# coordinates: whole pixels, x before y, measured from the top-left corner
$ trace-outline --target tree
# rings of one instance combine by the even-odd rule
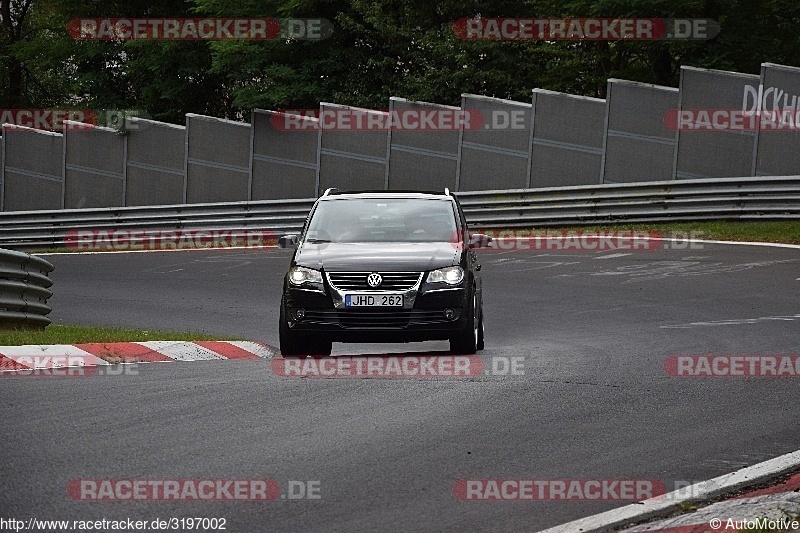
[[[384,109],[391,95],[458,106],[462,92],[528,101],[534,87],[603,98],[609,76],[677,87],[681,64],[756,73],[762,61],[800,66],[800,41],[793,30],[800,24],[800,4],[795,0],[500,0],[489,1],[351,0],[166,0],[155,6],[146,0],[0,0],[0,107],[84,106],[94,108],[138,108],[159,120],[182,123],[187,111],[246,120],[252,108],[316,108],[321,101]],[[709,41],[477,41],[460,39],[452,25],[457,19],[479,17],[581,17],[711,18],[720,24],[720,35]],[[325,18],[333,24],[333,35],[322,41],[282,38],[269,41],[76,41],[66,33],[66,23],[77,17],[230,17]]]
[[[31,30],[30,16],[32,0],[0,0],[0,61],[4,66],[4,71],[0,77],[0,83],[3,89],[0,95],[0,107],[14,108],[23,106],[26,100],[25,95],[25,70],[24,65],[14,52],[16,45],[28,37]]]

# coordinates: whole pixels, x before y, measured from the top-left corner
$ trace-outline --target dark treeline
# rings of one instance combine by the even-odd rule
[[[181,123],[186,112],[247,119],[250,108],[314,108],[322,101],[385,109],[391,95],[458,106],[463,92],[527,101],[532,87],[603,97],[607,78],[614,77],[677,87],[680,65],[758,73],[762,61],[800,66],[800,3],[796,0],[615,0],[445,1],[291,0],[280,2],[257,0],[164,0],[156,4],[139,0],[0,0],[0,109],[64,107],[138,109],[158,120]],[[719,22],[720,34],[712,40],[613,42],[587,41],[471,41],[459,39],[453,29],[454,20],[473,17],[620,17],[709,18]],[[326,18],[334,24],[333,36],[325,40],[221,41],[78,41],[67,33],[68,21],[82,17],[247,17]]]

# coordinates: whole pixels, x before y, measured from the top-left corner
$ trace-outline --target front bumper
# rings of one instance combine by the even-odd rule
[[[358,291],[341,291],[326,283],[322,291],[290,287],[285,290],[284,299],[286,307],[285,312],[291,330],[323,335],[332,340],[342,342],[400,342],[447,339],[459,331],[463,331],[467,326],[466,316],[470,299],[466,284],[454,287],[445,287],[422,284],[421,280],[413,287],[405,291],[385,291],[386,294],[402,294],[404,298],[404,307],[344,307],[344,294],[358,294]],[[455,315],[451,318],[445,317],[445,309],[451,309]],[[304,317],[298,319],[297,311],[302,309]],[[371,293],[384,291],[366,291]]]

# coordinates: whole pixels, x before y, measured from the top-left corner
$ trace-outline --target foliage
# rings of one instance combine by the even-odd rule
[[[247,120],[251,108],[315,108],[322,101],[385,109],[391,95],[458,106],[462,92],[528,101],[532,87],[603,97],[610,76],[677,87],[681,64],[758,74],[762,61],[800,66],[800,39],[794,29],[800,22],[800,4],[795,0],[574,0],[470,1],[368,0],[166,0],[155,5],[143,0],[0,0],[0,108],[80,106],[98,109],[141,109],[157,120],[182,123],[184,114],[190,112]],[[623,17],[710,18],[719,22],[721,34],[709,41],[604,42],[470,41],[459,39],[453,29],[454,20],[473,17]],[[282,39],[267,41],[76,41],[65,31],[69,20],[80,17],[121,17],[269,17],[324,18],[333,22],[334,34],[321,41]]]

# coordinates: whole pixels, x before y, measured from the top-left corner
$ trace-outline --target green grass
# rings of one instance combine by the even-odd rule
[[[690,501],[686,501],[678,504],[682,511],[687,512],[695,512],[698,510],[698,506],[694,502]]]
[[[658,224],[615,224],[550,228],[534,228],[534,231],[546,232],[551,231],[583,231],[618,230],[658,231],[666,238],[675,233],[678,238],[687,238],[735,241],[753,241],[796,244],[800,244],[800,221],[768,221],[760,222],[712,221],[710,222],[693,222]],[[493,229],[496,235],[499,230]]]
[[[163,340],[182,340],[186,341],[209,340],[237,340],[227,337],[213,336],[206,334],[191,332],[173,332],[117,328],[108,328],[89,326],[51,325],[44,330],[0,330],[0,346],[12,346],[30,344],[66,344],[89,343],[132,342]]]

